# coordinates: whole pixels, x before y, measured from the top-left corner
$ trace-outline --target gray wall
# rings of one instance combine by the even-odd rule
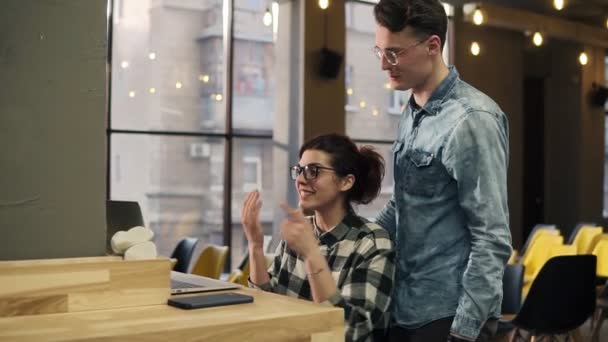
[[[106,0],[69,1],[33,0],[3,0],[0,15],[0,232],[0,260],[100,255],[105,251],[105,135],[106,81],[105,77],[106,43]]]

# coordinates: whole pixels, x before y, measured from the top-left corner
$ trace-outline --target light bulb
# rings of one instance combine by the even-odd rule
[[[121,67],[124,69],[128,68],[129,66],[129,62],[127,61],[122,61],[121,63]]]
[[[588,57],[586,53],[584,52],[582,52],[579,56],[579,63],[584,66],[588,64]]]
[[[354,92],[352,88],[348,88],[347,90],[347,94],[349,95],[353,95]]]
[[[329,0],[319,0],[318,2],[318,6],[322,9],[324,10],[328,8],[329,4]]]
[[[132,98],[136,97],[135,96],[135,91],[130,91],[129,93],[129,97]]]
[[[470,50],[472,55],[477,56],[480,54],[480,45],[476,42],[472,42]]]
[[[480,8],[477,8],[474,13],[473,17],[473,21],[475,25],[482,25],[484,21],[484,17],[483,13]]]
[[[372,112],[373,117],[374,116],[378,116],[379,114],[379,110],[376,108],[374,108]]]
[[[365,108],[367,105],[365,101],[360,101],[359,105],[361,108]]]
[[[182,83],[178,81],[179,82],[176,82],[175,86],[177,89],[181,89],[182,87]]]
[[[156,58],[156,54],[154,52],[150,52],[148,56],[150,60],[155,60]]]
[[[535,32],[533,36],[533,44],[538,47],[542,45],[543,43],[543,37],[541,33],[539,32]]]
[[[554,0],[553,2],[554,8],[558,10],[558,11],[563,9],[565,4],[565,1],[563,0]]]
[[[156,93],[156,88],[152,87],[150,88],[149,89],[149,93],[153,94]]]
[[[272,14],[269,9],[268,8],[264,14],[263,19],[263,23],[265,26],[269,26],[273,24],[272,23],[273,19]]]

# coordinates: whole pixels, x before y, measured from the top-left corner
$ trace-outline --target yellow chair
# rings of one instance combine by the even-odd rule
[[[598,226],[594,227],[590,226],[585,226],[580,228],[572,244],[576,246],[578,254],[591,254],[592,250],[591,245],[594,239],[597,235],[601,235],[603,232],[603,228]]]
[[[535,270],[533,274],[525,276],[524,279],[524,284],[522,290],[522,296],[526,296],[532,284],[544,266],[551,258],[559,256],[572,255],[576,255],[577,251],[576,247],[572,245],[567,245],[560,243],[558,243],[559,239],[555,239],[554,244],[549,245],[544,248],[548,252],[544,255],[539,255],[533,266]]]
[[[559,235],[543,234],[538,236],[530,246],[520,263],[525,266],[524,283],[528,283],[532,281],[535,274],[537,274],[549,257],[550,247],[553,245],[563,245],[563,236]]]
[[[601,277],[608,278],[608,240],[600,240],[597,244],[592,252],[597,258],[597,267],[596,276]]]
[[[590,244],[589,248],[592,252],[593,251],[599,242],[603,240],[608,240],[608,235],[607,233],[603,233],[605,234],[595,235],[593,238]]]
[[[228,247],[226,246],[209,245],[204,248],[191,272],[191,273],[215,279],[219,279],[225,264],[228,254]]]
[[[248,281],[250,273],[249,260],[248,254],[246,257],[247,258],[243,264],[241,269],[238,268],[232,271],[228,278],[228,282],[237,283],[247,287]],[[266,268],[269,268],[271,266],[274,259],[274,254],[264,254],[266,264]]]
[[[525,259],[532,249],[536,241],[539,237],[547,235],[554,236],[561,236],[561,232],[559,230],[555,229],[537,229],[532,236],[528,237],[530,241],[528,246],[519,260],[521,262],[520,263]]]

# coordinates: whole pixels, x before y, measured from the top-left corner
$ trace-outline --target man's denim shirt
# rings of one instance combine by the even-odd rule
[[[448,76],[433,93],[423,108],[417,108],[412,97],[401,118],[397,139],[393,146],[395,188],[393,197],[377,217],[377,222],[388,230],[396,246],[396,276],[393,294],[393,323],[406,328],[417,328],[437,319],[454,316],[451,332],[473,339],[477,337],[486,319],[500,316],[504,267],[511,253],[511,240],[507,199],[508,123],[506,116],[493,100],[460,79],[455,68],[450,67]]]

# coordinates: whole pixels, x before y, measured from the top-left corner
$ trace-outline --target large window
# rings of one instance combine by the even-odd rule
[[[114,0],[112,9],[111,100],[109,132],[110,167],[109,195],[111,199],[139,201],[146,225],[154,230],[160,255],[170,255],[179,240],[185,236],[199,237],[198,252],[209,243],[230,246],[232,266],[239,263],[247,246],[240,224],[240,211],[246,192],[257,189],[264,193],[263,224],[271,235],[272,230],[273,208],[272,188],[273,184],[272,147],[275,88],[275,43],[277,24],[264,22],[264,15],[272,7],[269,0],[234,0],[233,16],[232,73],[231,93],[226,91],[226,63],[224,28],[230,23],[225,21],[224,0]],[[277,21],[278,9],[273,7],[273,21]],[[226,177],[228,169],[232,171],[231,177]],[[228,101],[233,107],[227,109]]]
[[[393,190],[393,159],[391,149],[402,110],[410,95],[409,91],[397,91],[390,88],[388,83],[386,72],[381,70],[380,63],[372,52],[375,36],[375,30],[376,24],[373,15],[373,6],[377,1],[347,1],[345,7],[346,23],[346,73],[345,78],[346,100],[346,133],[359,143],[375,146],[384,158],[386,162],[386,172],[381,193],[378,199],[368,205],[358,208],[359,214],[366,217],[373,218],[390,198]],[[449,45],[445,43],[444,54],[444,59],[449,60]],[[452,7],[444,4],[449,17],[451,17]]]

